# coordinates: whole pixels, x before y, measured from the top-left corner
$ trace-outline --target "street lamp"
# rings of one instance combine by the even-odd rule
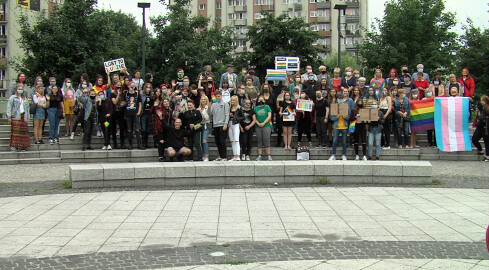
[[[151,4],[146,2],[138,2],[138,8],[142,8],[143,10],[143,14],[142,12],[143,18],[143,22],[142,31],[143,29],[142,38],[142,73],[144,77],[145,71],[145,40],[146,34],[145,15],[145,9],[150,7]]]
[[[348,5],[344,3],[339,3],[334,6],[334,9],[338,10],[338,67],[341,68],[341,39],[342,37],[340,24],[341,24],[340,18],[341,16],[341,11],[343,11],[343,15],[346,15],[346,9]]]

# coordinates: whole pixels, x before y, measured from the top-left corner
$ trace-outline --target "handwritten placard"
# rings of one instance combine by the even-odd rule
[[[297,110],[302,111],[306,111],[310,112],[312,111],[313,101],[311,100],[306,100],[301,99],[297,100],[297,107],[296,105]]]
[[[287,107],[283,112],[283,121],[289,121],[287,122],[295,121],[295,115],[293,115],[293,111],[289,108],[291,107]]]
[[[357,118],[357,122],[360,123],[360,122],[373,121],[377,121],[378,115],[378,109],[360,109],[359,114],[359,118]]]
[[[299,71],[300,65],[300,61],[299,57],[283,56],[276,56],[275,59],[275,69],[278,70],[295,71]]]
[[[348,104],[342,103],[333,103],[335,104],[331,104],[331,114],[332,116],[336,116],[340,115],[347,116],[348,114]]]
[[[125,68],[126,67],[125,65],[124,58],[118,58],[120,59],[116,59],[107,61],[104,62],[104,66],[106,71],[106,73],[115,72]]]

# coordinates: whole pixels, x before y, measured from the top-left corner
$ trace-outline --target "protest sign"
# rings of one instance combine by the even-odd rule
[[[106,73],[119,71],[120,70],[125,68],[125,65],[124,58],[118,58],[120,59],[109,60],[104,62],[104,65]]]
[[[267,79],[270,81],[285,81],[286,79],[286,70],[279,70],[267,69]]]
[[[297,102],[296,109],[300,111],[306,111],[310,112],[312,111],[313,101],[311,100],[306,100],[298,99]]]
[[[360,109],[359,114],[360,115],[358,119],[357,117],[357,121],[358,123],[370,121],[377,121],[378,115],[378,109]]]
[[[287,122],[295,121],[295,116],[293,114],[292,109],[291,111],[290,107],[287,107],[283,112],[283,121],[289,121]]]
[[[281,56],[276,56],[275,59],[275,69],[278,70],[295,71],[299,71],[300,67],[300,61],[299,57]]]
[[[333,103],[335,104],[331,104],[331,114],[332,116],[336,116],[340,115],[347,116],[349,111],[348,104],[344,103]]]

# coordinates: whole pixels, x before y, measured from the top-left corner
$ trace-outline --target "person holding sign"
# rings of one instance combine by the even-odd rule
[[[335,102],[335,104],[348,104],[348,109],[344,112],[338,112],[338,114],[331,113],[331,117],[330,118],[333,123],[333,150],[332,155],[328,160],[332,161],[336,160],[335,156],[338,142],[338,138],[341,132],[342,138],[342,160],[347,160],[346,154],[347,146],[347,135],[350,116],[352,112],[353,108],[353,102],[348,96],[348,90],[344,89],[343,91],[338,93],[338,97]]]
[[[322,92],[319,88],[316,92],[315,109],[315,113],[316,131],[318,136],[319,142],[316,148],[321,148],[326,149],[327,147],[326,143],[327,139],[327,127],[329,111],[329,104],[327,100],[323,96]]]
[[[309,146],[310,147],[312,147],[312,140],[311,136],[312,122],[313,122],[312,117],[312,109],[311,111],[301,108],[301,106],[297,106],[298,132],[298,147],[302,146],[301,145],[303,132],[304,133],[305,132],[308,140]],[[306,92],[301,92],[300,96],[300,100],[298,100],[298,104],[301,101],[311,101]]]
[[[377,120],[366,121],[369,125],[368,139],[369,143],[368,152],[369,156],[369,160],[372,160],[373,145],[375,140],[376,154],[376,160],[380,160],[381,144],[382,128],[384,121],[384,115],[382,111],[378,109],[378,102],[374,101],[372,105],[372,109],[374,110],[378,110],[378,113]]]
[[[291,94],[288,92],[284,92],[284,101],[280,103],[280,110],[279,114],[282,119],[283,132],[284,150],[291,150],[292,130],[295,124],[296,107],[291,98]]]
[[[117,139],[116,135],[117,131],[117,125],[119,125],[120,131],[120,139],[121,149],[125,149],[124,143],[126,122],[124,119],[125,106],[126,104],[123,98],[124,94],[122,90],[122,85],[119,80],[115,85],[114,91],[111,92],[110,99],[113,104],[113,112],[110,118],[110,125],[109,125],[111,132],[112,137],[114,141],[114,149],[118,149]]]
[[[363,161],[367,161],[367,141],[366,123],[361,119],[360,114],[360,110],[364,110],[364,103],[363,99],[358,99],[354,108],[352,121],[356,120],[355,127],[354,131],[352,135],[354,143],[354,149],[356,157],[355,160],[360,161],[359,152],[359,148],[360,140],[362,144]]]
[[[142,102],[141,97],[137,91],[136,93],[136,87],[132,79],[129,84],[129,90],[124,94],[123,99],[126,103],[126,109],[125,113],[127,128],[129,145],[128,149],[132,151],[133,145],[133,134],[135,130],[138,148],[138,149],[145,150],[145,148],[142,144],[140,133],[140,125],[139,116],[141,115],[142,107]]]

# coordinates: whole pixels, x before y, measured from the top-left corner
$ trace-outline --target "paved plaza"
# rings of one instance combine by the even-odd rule
[[[50,268],[55,269],[139,269],[154,269],[168,267],[189,266],[181,269],[267,269],[382,269],[389,269],[389,265],[400,265],[402,269],[431,269],[437,265],[451,265],[453,269],[473,269],[486,268],[489,255],[485,246],[485,231],[489,222],[489,189],[477,189],[435,188],[422,186],[418,187],[284,187],[95,192],[6,197],[0,198],[0,269]]]

